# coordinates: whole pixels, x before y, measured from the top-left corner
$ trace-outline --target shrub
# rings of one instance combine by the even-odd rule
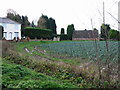
[[[65,34],[61,34],[60,36],[60,40],[68,40],[68,36]]]
[[[67,82],[63,82],[60,80],[56,78],[54,78],[44,74],[36,72],[33,70],[25,67],[21,65],[13,64],[8,61],[4,59],[2,66],[2,73],[3,71],[2,76],[3,74],[2,79],[2,88],[5,88],[3,89],[8,88],[32,88],[30,89],[35,88],[77,88],[77,86],[76,86],[71,83]]]
[[[52,37],[52,31],[49,29],[43,29],[32,27],[26,27],[23,32],[23,35],[26,36],[30,37],[31,39],[35,39],[35,38],[39,39],[43,38],[44,39],[51,39]]]

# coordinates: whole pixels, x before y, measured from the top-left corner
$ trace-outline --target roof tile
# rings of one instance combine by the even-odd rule
[[[0,23],[4,23],[15,24],[21,24],[17,22],[5,17],[3,17],[1,18],[0,16]]]
[[[98,30],[75,30],[73,33],[73,38],[98,38]]]

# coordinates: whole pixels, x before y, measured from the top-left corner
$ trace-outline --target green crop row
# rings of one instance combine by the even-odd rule
[[[67,42],[67,41],[65,42],[55,43],[45,44],[41,44],[40,46],[46,49],[51,51],[52,53],[63,54],[67,54],[68,56],[75,57],[79,57],[89,59],[94,61],[98,60],[98,59],[102,61],[106,61],[106,59],[110,59],[108,60],[115,62],[118,60],[118,42],[110,41],[108,43],[108,52],[106,46],[106,42],[104,41],[97,41],[95,44],[95,41],[73,41],[69,42],[71,41]]]

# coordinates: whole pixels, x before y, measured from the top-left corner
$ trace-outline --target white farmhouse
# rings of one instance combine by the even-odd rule
[[[0,26],[2,26],[4,30],[3,33],[3,38],[4,36],[6,40],[13,40],[15,37],[21,39],[21,24],[12,20],[8,18],[1,18],[0,16]]]

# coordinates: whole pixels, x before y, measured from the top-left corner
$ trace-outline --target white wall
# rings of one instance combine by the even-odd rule
[[[7,33],[6,37],[7,35],[6,40],[13,40],[14,36],[15,38],[16,36],[15,32],[18,32],[18,36],[21,40],[21,24],[12,24],[0,23],[0,26],[1,24],[4,28],[4,32],[8,32]]]

